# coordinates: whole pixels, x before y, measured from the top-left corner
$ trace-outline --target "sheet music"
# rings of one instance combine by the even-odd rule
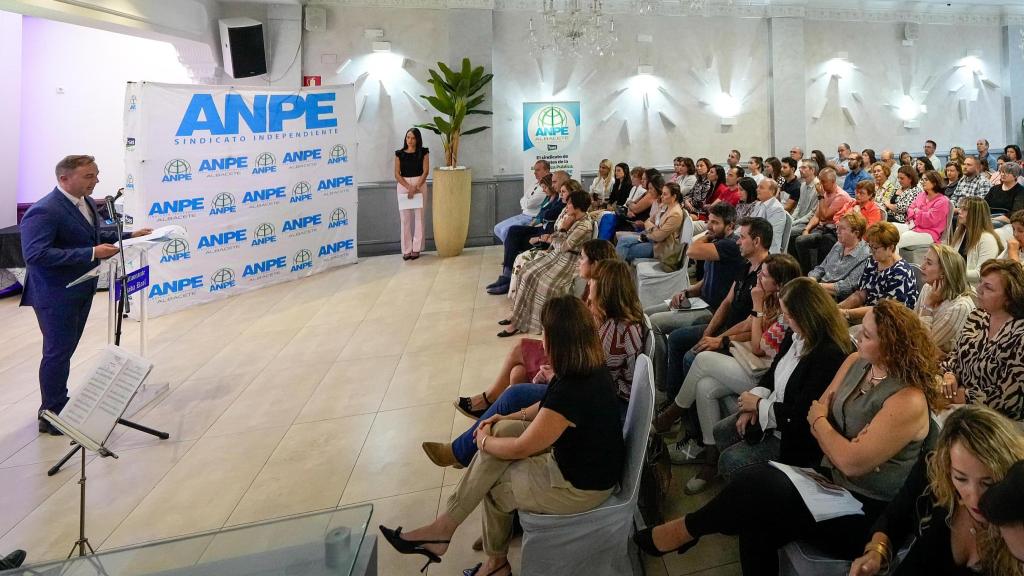
[[[106,347],[98,363],[79,386],[77,391],[59,415],[63,422],[77,429],[83,434],[98,444],[103,443],[153,367],[152,363],[142,357],[132,354],[117,346],[111,344]]]
[[[809,511],[817,522],[848,515],[863,515],[863,505],[847,490],[830,482],[818,472],[808,468],[799,468],[771,461],[771,465],[783,472],[790,480],[799,493]]]

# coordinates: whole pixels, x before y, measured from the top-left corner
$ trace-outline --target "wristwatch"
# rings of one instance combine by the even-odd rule
[[[750,317],[759,318],[764,318],[767,314],[763,311],[759,311],[761,312],[751,310]]]

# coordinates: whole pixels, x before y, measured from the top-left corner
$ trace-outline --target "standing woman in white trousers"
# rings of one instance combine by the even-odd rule
[[[427,192],[426,180],[429,174],[429,149],[424,147],[419,129],[414,127],[408,130],[405,135],[403,148],[395,151],[394,175],[397,182],[397,194],[401,225],[401,247],[404,260],[416,260],[424,248],[423,213]]]

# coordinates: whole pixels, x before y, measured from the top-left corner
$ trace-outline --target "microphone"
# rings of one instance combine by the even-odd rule
[[[117,215],[114,205],[116,198],[109,195],[105,197],[105,203],[108,214],[108,216],[112,221],[116,221]]]

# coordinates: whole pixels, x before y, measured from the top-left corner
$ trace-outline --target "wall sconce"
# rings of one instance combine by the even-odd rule
[[[741,109],[741,104],[739,100],[727,93],[723,92],[716,96],[712,104],[712,108],[715,114],[720,116],[722,126],[731,126],[736,124],[736,117],[739,113]]]
[[[853,68],[852,64],[847,60],[848,53],[844,52],[838,52],[835,57],[826,62],[826,73],[833,78],[841,78],[850,73]]]
[[[927,107],[919,104],[912,98],[908,95],[904,95],[897,106],[897,116],[906,123],[916,121],[921,114],[926,112]]]
[[[373,52],[391,52],[391,46],[390,42],[386,41],[375,41],[372,46]]]
[[[981,59],[982,51],[978,50],[968,50],[963,58],[959,61],[958,66],[965,68],[972,73],[976,75],[980,74],[983,70],[983,63]]]

